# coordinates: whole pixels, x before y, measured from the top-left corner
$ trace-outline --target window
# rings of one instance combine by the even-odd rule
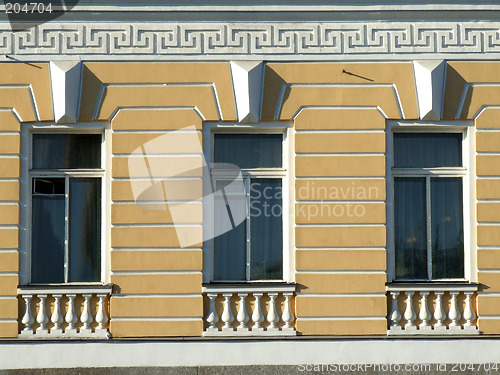
[[[216,225],[229,213],[232,229],[228,231],[215,231],[222,234],[212,240],[213,254],[213,264],[212,281],[221,281],[283,280],[283,199],[282,195],[283,181],[286,171],[283,166],[283,134],[270,134],[214,133],[213,138],[213,161],[212,176],[216,182],[214,190],[222,192],[220,199],[224,199],[226,203],[215,206],[214,219]],[[230,189],[231,180],[223,177],[225,166],[221,163],[230,163],[241,169],[246,194],[238,194]],[[234,222],[230,209],[229,198],[245,199],[246,212],[241,222]]]
[[[396,280],[425,280],[464,279],[464,245],[463,190],[466,171],[464,167],[462,151],[463,133],[393,133],[393,166],[392,170],[394,193],[394,229],[395,275]]]
[[[29,175],[31,190],[31,284],[38,284],[89,282],[101,282],[101,195],[102,183],[101,154],[102,134],[51,134],[41,133],[32,135],[31,167]]]

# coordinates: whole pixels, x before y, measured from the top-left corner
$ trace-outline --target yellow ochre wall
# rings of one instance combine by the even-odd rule
[[[0,68],[0,337],[16,337],[18,333],[18,311],[17,288],[19,281],[20,206],[21,158],[21,123],[39,121],[49,121],[53,120],[48,64],[31,64],[1,63]]]
[[[302,335],[350,335],[385,334],[387,329],[386,268],[386,119],[418,120],[412,62],[390,63],[270,63],[266,65],[261,121],[293,121],[295,153],[293,182],[295,190],[295,279],[298,285],[295,328]],[[161,210],[136,205],[128,169],[129,158],[141,159],[141,152],[130,155],[144,144],[172,131],[192,126],[201,142],[204,121],[236,123],[236,111],[229,63],[84,63],[79,122],[101,121],[110,127],[111,255],[111,283],[116,285],[110,301],[111,332],[114,337],[199,336],[203,333],[202,262],[202,207],[199,199],[203,193],[199,158],[182,156],[197,151],[181,144],[154,156],[156,161],[173,161],[170,173],[188,168],[193,170],[191,188],[174,196],[176,203],[191,202],[185,212],[183,230],[197,240],[193,245],[181,249],[169,209]],[[500,65],[489,62],[448,62],[443,115],[445,119],[476,119],[477,253],[478,279],[485,287],[478,298],[479,328],[483,333],[500,334],[500,297],[496,293],[500,292],[500,199],[500,109],[500,85],[473,86],[482,82],[500,82]],[[19,231],[21,123],[53,121],[48,64],[31,65],[13,63],[0,65],[0,337],[17,337],[19,316],[16,287],[19,281]]]

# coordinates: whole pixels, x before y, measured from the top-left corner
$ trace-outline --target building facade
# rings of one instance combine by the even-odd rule
[[[104,1],[98,4],[82,0],[64,16],[14,33],[6,21],[1,25],[0,106],[0,356],[8,368],[172,365],[273,364],[266,352],[274,353],[273,343],[289,348],[275,364],[326,363],[493,363],[500,326],[500,37],[499,6],[491,2],[442,2],[423,6],[415,2],[275,3],[190,5]],[[216,353],[233,344],[228,354],[195,360],[188,355],[146,363],[117,355],[122,360],[68,358],[49,367],[39,348],[95,350],[105,353],[133,352],[137,343],[152,344],[154,354],[178,345]],[[359,349],[358,356],[330,354],[347,344]],[[381,353],[406,346],[411,354]],[[27,350],[31,358],[15,359],[15,354]],[[465,358],[459,345],[467,347]]]

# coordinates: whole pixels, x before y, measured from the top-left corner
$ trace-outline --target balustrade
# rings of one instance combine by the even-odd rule
[[[208,326],[205,330],[204,336],[234,335],[258,336],[263,335],[297,335],[292,324],[295,318],[293,314],[291,305],[295,290],[295,286],[285,285],[281,286],[246,286],[232,286],[210,285],[204,287],[203,290],[208,300],[208,312],[205,319]]]
[[[478,289],[478,285],[474,284],[404,284],[388,284],[387,289],[392,304],[388,315],[389,325],[388,335],[399,334],[480,334],[475,322],[476,317],[473,306],[472,301]]]
[[[111,287],[73,288],[60,287],[52,288],[20,288],[18,292],[24,302],[24,314],[21,321],[24,326],[20,333],[19,338],[68,338],[72,337],[79,338],[106,338],[108,331],[108,297],[111,292]]]

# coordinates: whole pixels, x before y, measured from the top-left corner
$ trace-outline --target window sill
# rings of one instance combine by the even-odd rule
[[[279,282],[273,281],[250,281],[246,282],[214,282],[206,284],[203,284],[203,293],[228,293],[235,292],[233,293],[254,292],[287,292],[292,293],[296,291],[296,284],[294,283]]]
[[[111,294],[112,289],[112,285],[108,284],[107,285],[97,284],[48,284],[44,285],[34,285],[18,286],[18,295],[54,294],[58,292],[62,294]]]
[[[424,291],[461,292],[477,292],[479,288],[479,283],[470,283],[466,281],[448,282],[435,282],[431,281],[415,282],[410,282],[406,281],[404,282],[398,282],[386,283],[386,290],[389,292],[407,292],[405,291],[414,292]]]

